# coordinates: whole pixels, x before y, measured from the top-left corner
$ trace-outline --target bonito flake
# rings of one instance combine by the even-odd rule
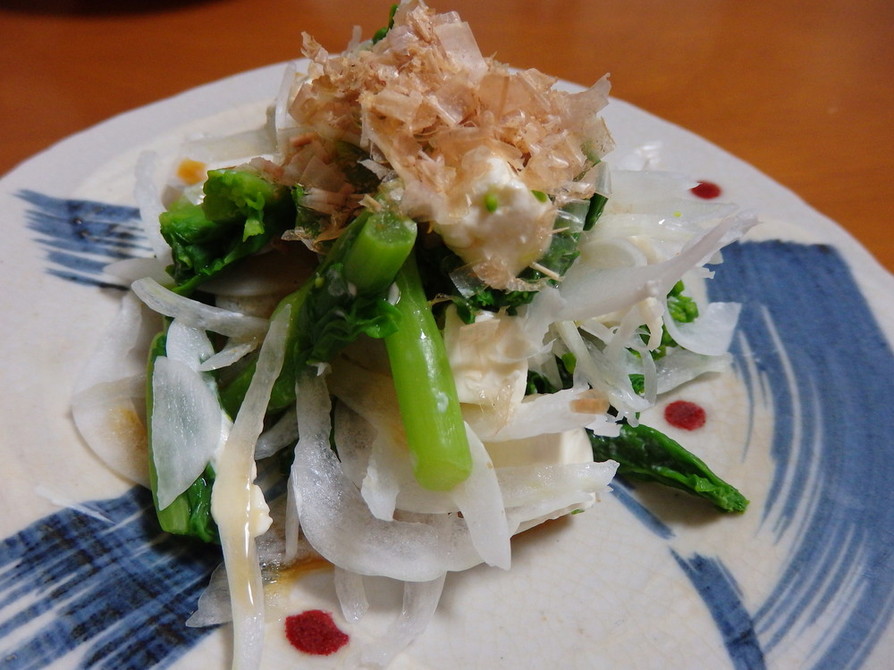
[[[482,281],[496,288],[525,288],[515,275],[537,261],[548,248],[558,208],[569,200],[589,198],[594,192],[595,166],[611,147],[611,138],[597,112],[606,104],[609,85],[605,77],[585,92],[571,93],[553,88],[557,80],[534,70],[514,71],[493,58],[483,57],[470,29],[454,12],[438,14],[421,2],[403,2],[395,13],[393,25],[384,38],[332,56],[308,35],[304,34],[304,53],[312,63],[289,109],[299,128],[285,170],[308,187],[322,189],[330,195],[322,199],[333,213],[332,203],[350,203],[359,200],[338,169],[339,146],[352,145],[368,157],[361,163],[384,182],[404,214],[429,224]]]

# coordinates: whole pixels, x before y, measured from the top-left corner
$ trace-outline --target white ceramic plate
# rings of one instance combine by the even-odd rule
[[[702,404],[709,418],[703,428],[686,434],[663,423],[660,405],[648,419],[679,438],[752,499],[743,517],[722,516],[683,495],[651,487],[621,485],[592,510],[516,538],[511,572],[482,568],[448,577],[445,593],[432,625],[395,663],[394,668],[536,668],[549,664],[569,668],[884,668],[894,656],[891,616],[894,605],[894,461],[888,454],[894,433],[893,278],[840,228],[751,167],[686,131],[615,99],[604,114],[619,146],[610,160],[640,155],[644,146],[658,147],[659,166],[721,185],[724,198],[756,210],[763,221],[749,241],[728,250],[711,286],[712,296],[744,303],[734,371],[685,387],[676,396]],[[283,66],[272,66],[214,83],[113,119],[60,143],[20,166],[1,181],[3,253],[0,257],[3,385],[0,391],[0,449],[4,466],[0,498],[0,656],[4,668],[73,667],[227,667],[228,631],[187,629],[183,624],[216,561],[214,552],[158,535],[145,492],[109,472],[82,443],[71,422],[67,403],[74,380],[116,309],[120,291],[103,287],[102,264],[146,245],[133,228],[133,168],[139,153],[148,148],[170,156],[189,132],[256,127],[278,86]],[[314,569],[298,580],[296,589],[279,594],[275,613],[325,608],[355,641],[388,624],[401,606],[385,591],[361,624],[349,624],[338,616],[329,569]],[[272,667],[350,667],[350,645],[331,657],[307,657],[289,646],[275,616],[268,627],[265,663]]]

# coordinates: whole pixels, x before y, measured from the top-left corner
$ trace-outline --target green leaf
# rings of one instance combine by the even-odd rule
[[[390,8],[388,25],[376,31],[372,39],[373,44],[375,44],[386,36],[389,30],[393,27],[394,17],[399,6],[398,4],[393,4]]]
[[[172,249],[173,263],[169,271],[177,285],[175,289],[178,293],[187,294],[240,259],[259,251],[271,241],[296,224],[296,206],[288,190],[252,172],[239,169],[211,170],[203,187],[205,195],[201,205],[179,200],[160,216],[160,232]]]
[[[738,490],[711,471],[705,463],[674,440],[656,429],[640,424],[634,427],[624,421],[619,437],[610,438],[589,433],[595,461],[616,460],[619,464],[618,474],[645,481],[652,481],[683,490],[707,500],[723,511],[730,512],[744,512],[749,502]]]

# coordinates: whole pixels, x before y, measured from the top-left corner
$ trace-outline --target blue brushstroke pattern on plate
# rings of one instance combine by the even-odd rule
[[[156,524],[149,490],[135,488],[119,498],[90,502],[78,510],[66,509],[38,521],[0,544],[0,608],[5,613],[0,621],[0,666],[9,670],[41,669],[70,654],[77,667],[117,669],[163,667],[174,662],[213,629],[188,628],[184,625],[220,556],[215,549],[161,533]]]
[[[139,210],[133,207],[109,204],[95,201],[54,198],[31,190],[23,190],[18,195],[32,206],[26,212],[26,226],[37,235],[36,240],[46,253],[46,272],[62,279],[82,284],[103,287],[126,288],[105,279],[103,268],[115,260],[152,255],[152,249],[147,243],[141,228]]]
[[[890,623],[894,601],[894,505],[889,448],[894,430],[894,357],[848,267],[834,248],[824,245],[801,245],[773,241],[733,245],[724,251],[724,262],[709,285],[712,298],[743,303],[739,326],[742,335],[732,353],[741,361],[747,354],[769,386],[775,414],[772,454],[776,466],[763,516],[779,539],[785,534],[796,538],[780,581],[754,615],[755,627],[768,658],[781,642],[824,614],[832,614],[836,623],[805,662],[806,667],[837,669],[859,668]]]
[[[749,612],[734,576],[718,557],[668,552],[706,605],[726,646],[733,668],[754,669],[772,666],[773,650],[830,611],[836,624],[804,662],[804,668],[860,668],[890,622],[894,603],[894,515],[888,513],[894,503],[886,445],[894,431],[894,356],[841,256],[832,247],[771,241],[734,244],[724,251],[725,263],[709,286],[711,299],[743,303],[739,338],[734,347],[738,373],[754,397],[769,388],[775,418],[771,452],[775,467],[765,508],[758,511],[777,539],[795,538],[782,577],[760,606]],[[7,614],[0,621],[4,668],[38,668],[75,651],[83,667],[142,667],[171,665],[209,631],[183,626],[218,558],[216,551],[157,533],[149,495],[138,488],[119,498],[93,502],[46,517],[0,544],[0,601]],[[47,254],[47,274],[91,286],[112,287],[101,269],[110,260],[145,255],[149,250],[140,233],[136,209],[90,201],[59,199],[25,190],[19,195],[31,205],[26,222]],[[636,519],[663,540],[670,541],[675,533],[621,485],[616,495]]]

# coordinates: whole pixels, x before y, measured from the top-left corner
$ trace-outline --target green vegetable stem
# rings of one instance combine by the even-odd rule
[[[389,359],[400,411],[416,479],[422,487],[433,490],[449,490],[466,479],[472,471],[472,461],[453,376],[442,339],[424,292],[415,259],[412,253],[395,279],[400,295],[396,305],[401,317],[399,329],[384,339]]]
[[[366,210],[354,220],[337,240],[314,275],[299,289],[282,300],[277,310],[288,304],[292,305],[283,369],[273,387],[268,412],[280,411],[295,401],[295,381],[308,365],[329,361],[342,348],[363,334],[380,338],[396,329],[399,317],[396,310],[386,299],[387,292],[414,245],[417,228],[413,221],[386,209],[374,212]],[[237,412],[254,373],[255,366],[253,361],[221,391],[221,403],[232,417]]]

